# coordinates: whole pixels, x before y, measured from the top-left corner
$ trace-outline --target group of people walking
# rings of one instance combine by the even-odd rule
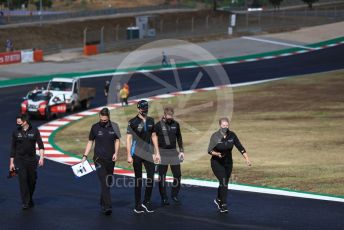
[[[137,115],[129,121],[126,133],[126,142],[127,162],[133,166],[135,176],[134,183],[135,187],[134,192],[135,205],[133,210],[135,213],[154,212],[151,202],[154,180],[154,174],[157,170],[159,174],[159,189],[162,205],[169,205],[169,198],[176,203],[180,204],[179,193],[181,186],[181,169],[180,164],[184,159],[184,150],[180,124],[174,118],[174,108],[169,106],[165,107],[162,118],[156,123],[152,117],[148,116],[149,106],[147,100],[140,100],[137,104]],[[112,184],[114,167],[119,155],[121,133],[118,124],[110,120],[110,112],[108,108],[103,108],[99,113],[99,122],[92,125],[89,135],[89,139],[82,158],[82,162],[86,161],[93,145],[95,145],[93,159],[100,184],[101,191],[100,196],[100,204],[102,212],[106,215],[112,214],[112,204],[109,184]],[[33,208],[33,195],[37,178],[36,167],[44,165],[44,147],[38,129],[32,127],[24,115],[17,117],[17,127],[12,136],[12,147],[10,159],[10,171],[16,170],[16,166],[20,166],[18,172],[23,205],[23,209]],[[208,151],[211,156],[211,167],[219,182],[218,192],[214,202],[219,211],[223,213],[228,212],[227,203],[227,195],[229,179],[231,175],[233,163],[232,158],[233,145],[240,151],[249,167],[251,164],[245,149],[241,144],[235,133],[229,130],[229,118],[220,118],[219,123],[220,128],[211,136]],[[173,175],[172,189],[169,197],[166,191],[166,175],[169,164]],[[141,192],[143,184],[143,165],[147,174],[144,197],[142,197]],[[36,151],[35,144],[37,143],[40,151],[40,157],[38,164],[35,155]]]

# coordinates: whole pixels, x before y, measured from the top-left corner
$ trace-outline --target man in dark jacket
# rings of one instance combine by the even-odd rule
[[[38,129],[33,127],[29,122],[27,117],[25,115],[21,115],[16,118],[17,125],[17,129],[13,132],[12,136],[12,140],[10,158],[10,171],[18,170],[18,175],[20,187],[21,196],[22,200],[22,209],[26,210],[34,206],[33,197],[34,192],[37,178],[37,170],[36,147],[36,143],[37,143],[39,150],[40,157],[38,163],[39,167],[44,165],[44,146]]]

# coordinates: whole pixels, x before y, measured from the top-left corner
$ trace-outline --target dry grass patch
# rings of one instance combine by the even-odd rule
[[[339,195],[344,195],[344,97],[344,70],[339,71],[292,78],[257,85],[234,88],[234,111],[231,125],[231,129],[236,132],[243,144],[247,149],[253,163],[251,168],[246,167],[238,151],[233,151],[234,164],[233,179],[236,183],[241,183],[284,188]],[[182,121],[182,128],[186,152],[186,159],[183,165],[183,176],[211,179],[215,179],[210,169],[209,158],[206,151],[210,135],[217,129],[216,121],[218,117],[227,114],[231,107],[225,108],[230,100],[231,89],[222,89],[217,91],[197,93],[187,98],[183,96],[151,102],[151,115],[158,120],[163,104],[172,104],[176,106],[179,113],[177,119]],[[98,120],[97,116],[93,116],[75,123],[59,132],[56,138],[57,144],[67,151],[82,154],[86,143],[90,125]],[[119,123],[124,135],[127,122],[136,112],[135,107],[129,107],[112,111],[112,118]],[[117,164],[124,167],[130,167],[125,161],[125,151],[122,147],[120,160]],[[183,109],[177,107],[182,104],[185,108],[197,108],[191,113],[182,113]]]

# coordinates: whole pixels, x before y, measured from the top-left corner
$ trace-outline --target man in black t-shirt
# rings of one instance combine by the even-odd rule
[[[159,166],[159,189],[162,201],[162,205],[169,205],[168,198],[166,192],[166,175],[169,164],[174,178],[172,185],[171,197],[174,202],[179,203],[178,195],[181,185],[181,170],[180,163],[184,158],[184,154],[182,137],[179,123],[173,119],[174,111],[173,107],[164,107],[164,115],[160,121],[155,124],[155,130],[157,134],[158,138],[158,142],[161,156],[161,163]],[[176,146],[177,142],[179,147],[179,152],[177,151]]]
[[[16,118],[17,125],[17,129],[12,133],[12,140],[10,158],[10,171],[14,172],[14,171],[18,170],[18,176],[22,201],[22,209],[26,210],[34,206],[33,199],[37,177],[37,164],[42,167],[44,164],[44,146],[40,134],[39,130],[31,125],[26,115],[21,115]],[[36,157],[36,144],[38,145],[40,157],[38,163]]]
[[[129,164],[133,163],[135,175],[135,206],[134,211],[135,213],[154,212],[151,206],[151,202],[150,201],[153,187],[155,167],[154,163],[160,163],[160,156],[157,138],[154,128],[154,119],[148,116],[148,101],[142,100],[137,103],[138,115],[130,120],[127,129],[127,155]],[[146,167],[147,178],[144,201],[141,203],[142,175],[142,164]]]
[[[100,121],[92,126],[89,135],[89,140],[87,145],[83,156],[82,161],[83,162],[87,160],[87,156],[90,152],[92,148],[94,141],[95,143],[94,154],[93,161],[94,161],[101,187],[100,206],[101,204],[102,212],[106,215],[110,215],[112,212],[112,204],[111,200],[110,187],[108,186],[112,184],[114,165],[115,167],[115,162],[118,158],[118,154],[120,146],[120,140],[119,140],[121,136],[119,128],[116,123],[110,121],[110,113],[108,108],[103,108],[100,112],[99,117]]]

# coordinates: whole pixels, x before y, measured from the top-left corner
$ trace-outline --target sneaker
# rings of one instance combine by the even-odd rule
[[[142,206],[145,210],[145,211],[149,213],[153,213],[155,211],[152,209],[151,202],[144,202],[142,205]]]
[[[26,210],[30,209],[30,206],[27,204],[23,204],[22,206],[22,210]]]
[[[171,197],[173,201],[177,204],[180,204],[181,203],[178,197],[177,196],[173,196]]]
[[[170,204],[168,200],[169,199],[164,198],[166,199],[163,199],[161,200],[161,204],[164,206],[166,206]]]
[[[228,211],[227,204],[222,204],[220,210],[221,213],[228,213]]]
[[[214,202],[217,206],[218,210],[222,209],[221,208],[221,203],[220,199],[216,198],[215,200],[214,198]]]
[[[111,215],[112,213],[112,209],[108,208],[105,209],[105,207],[102,211],[103,214],[106,215]]]
[[[134,208],[134,212],[137,213],[144,213],[145,212],[144,209],[141,204],[139,205],[138,205]]]
[[[31,208],[35,206],[34,202],[33,201],[32,199],[29,203],[29,207]]]

